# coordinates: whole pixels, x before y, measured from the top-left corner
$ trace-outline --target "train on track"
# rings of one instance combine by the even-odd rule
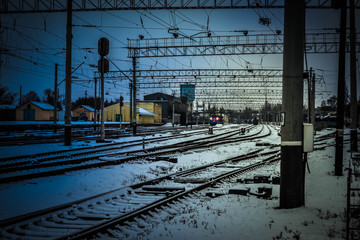
[[[215,126],[217,124],[223,124],[224,122],[223,116],[219,115],[213,115],[209,118],[210,120],[210,124],[211,126]]]

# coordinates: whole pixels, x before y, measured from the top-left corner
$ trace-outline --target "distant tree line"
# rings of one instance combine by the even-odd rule
[[[20,94],[9,91],[9,88],[0,84],[0,105],[21,105],[31,101],[42,102],[47,103],[54,106],[55,104],[55,92],[51,89],[45,89],[41,98],[36,91],[29,91],[29,92],[20,96]],[[89,97],[80,97],[72,102],[72,111],[76,108],[81,105],[87,105],[94,108],[95,106],[95,98],[91,96]],[[57,106],[59,110],[63,110],[65,106],[64,99],[63,95],[58,95]],[[110,100],[106,99],[104,103],[105,107],[112,105],[119,102],[119,99],[114,100]],[[99,109],[101,101],[98,96],[96,102],[98,110]]]
[[[337,104],[338,100],[336,96],[334,95],[325,101],[324,99],[321,103],[321,106],[317,108],[317,111],[324,115],[331,112],[336,112],[337,110]],[[345,110],[345,117],[349,118],[351,117],[351,113],[350,111],[351,107],[350,98],[348,92],[349,91],[346,91],[345,100],[345,107],[344,112]],[[360,108],[360,99],[358,99],[357,104],[358,112],[359,114]]]
[[[25,103],[33,101],[40,102],[48,103],[54,106],[55,104],[55,96],[54,92],[50,89],[45,89],[43,95],[42,100],[39,96],[38,93],[34,91],[30,91],[24,95],[20,96],[20,94],[14,93],[9,91],[9,88],[0,84],[0,104],[3,105],[17,105],[15,104],[21,105]],[[58,109],[62,110],[62,96],[58,96],[58,98],[57,105]]]

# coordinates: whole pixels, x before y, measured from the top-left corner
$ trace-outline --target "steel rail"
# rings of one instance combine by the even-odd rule
[[[198,149],[202,147],[206,142],[201,144],[199,143],[194,143],[195,142],[200,140],[198,139],[197,139],[179,143],[168,146],[156,147],[151,149],[143,150],[138,150],[132,151],[127,153],[144,153],[144,155],[137,155],[110,161],[105,161],[83,165],[67,167],[60,169],[46,171],[42,172],[32,173],[20,175],[16,175],[5,177],[0,178],[0,184],[5,183],[21,181],[29,179],[59,175],[63,174],[67,172],[82,170],[107,166],[121,164],[130,161],[146,158],[162,155],[168,154],[172,154],[187,151],[191,149]],[[110,154],[106,153],[90,157],[86,157],[78,159],[67,160],[59,162],[37,165],[34,167],[40,168],[51,167],[60,165],[63,163],[70,165],[96,159],[100,157],[118,155],[119,153]],[[223,139],[217,144],[225,143]],[[194,145],[190,148],[189,144],[193,143]],[[257,133],[253,135],[258,135],[261,131]],[[210,138],[218,137],[220,136],[213,136]],[[244,140],[244,137],[238,137]],[[232,136],[238,133],[236,133],[231,135]],[[126,152],[122,153],[126,154]]]
[[[152,203],[136,210],[110,220],[91,227],[64,237],[58,238],[58,240],[73,239],[71,240],[89,238],[100,232],[106,231],[106,230],[115,226],[132,220],[136,217],[146,214],[150,211],[160,208],[160,207],[173,202],[188,195],[197,191],[200,191],[213,185],[227,178],[231,178],[238,175],[258,168],[262,166],[276,161],[280,161],[281,159],[277,153],[276,155],[272,156],[267,159],[260,162],[255,163],[248,166],[225,173],[215,177],[209,181],[205,183],[183,192],[181,192],[166,198]]]
[[[129,188],[133,189],[137,189],[142,187],[146,185],[153,184],[165,180],[170,179],[174,179],[175,176],[183,176],[181,175],[202,171],[207,168],[215,165],[219,165],[223,164],[227,162],[231,162],[239,161],[272,154],[278,154],[279,152],[278,150],[270,152],[259,153],[262,149],[250,152],[247,154],[219,161],[214,163],[208,164],[194,168],[164,176],[159,178],[136,184],[131,186],[118,189],[91,197],[77,201],[47,209],[24,215],[2,221],[0,221],[0,226],[5,232],[13,227],[10,226],[22,226],[33,219],[38,222],[38,219],[43,219],[48,218],[44,215],[52,215],[53,212],[64,211],[62,210],[70,208],[77,205],[96,198],[105,196],[106,195],[110,195],[117,191],[123,190]]]

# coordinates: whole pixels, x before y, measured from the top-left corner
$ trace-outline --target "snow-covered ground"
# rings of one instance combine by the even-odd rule
[[[345,239],[346,176],[340,177],[334,176],[335,147],[331,146],[323,150],[310,153],[308,159],[311,173],[306,172],[306,206],[293,209],[278,209],[279,203],[279,185],[267,185],[273,189],[273,199],[269,200],[260,199],[253,196],[225,195],[214,198],[206,197],[204,192],[198,193],[193,197],[188,197],[172,207],[159,212],[159,216],[150,218],[141,224],[135,223],[131,230],[124,230],[124,236],[128,239],[278,239]],[[254,144],[258,141],[269,142],[273,144],[280,144],[280,138],[274,130],[272,135],[263,140],[252,141],[211,148],[203,152],[197,151],[177,155],[179,163],[138,161],[126,163],[120,165],[69,173],[65,175],[30,180],[19,183],[5,184],[0,185],[0,220],[83,198],[177,171],[181,169],[185,169],[243,154],[249,151],[261,148]],[[0,147],[0,153],[2,157],[48,151],[54,151],[69,148],[64,146],[60,144],[47,144],[26,146]],[[280,163],[258,169],[256,173],[261,173],[275,175],[280,174]],[[350,158],[349,145],[345,143],[344,154],[344,165],[347,166]],[[71,148],[94,145],[94,142],[78,142]],[[230,126],[217,127],[214,132],[230,130]],[[318,135],[327,134],[335,130],[329,129],[318,132]],[[245,186],[255,191],[259,185],[249,184]],[[236,183],[225,185],[224,189],[240,184]],[[327,141],[328,145],[334,143],[333,139]],[[248,173],[246,177],[252,177],[255,173]]]

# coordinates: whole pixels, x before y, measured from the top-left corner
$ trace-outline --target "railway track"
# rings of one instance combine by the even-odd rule
[[[239,130],[234,130],[222,134],[214,135],[204,138],[183,141],[174,144],[144,149],[127,151],[123,151],[124,146],[116,145],[112,146],[101,147],[94,149],[78,150],[81,152],[66,152],[64,158],[64,153],[57,153],[61,156],[40,156],[23,159],[11,159],[6,161],[0,161],[0,183],[6,183],[41,177],[52,176],[74,171],[119,164],[130,161],[142,159],[148,159],[151,157],[170,155],[196,149],[200,149],[207,148],[226,143],[231,143],[264,137],[271,134],[270,128],[268,135],[258,135],[263,131],[264,125],[258,132],[245,136],[234,136],[239,134]],[[139,143],[132,143],[138,146]],[[106,160],[102,159],[106,156]],[[111,161],[108,157],[112,157]],[[153,141],[160,141],[158,139]],[[253,126],[249,126],[251,129]]]
[[[70,156],[74,157],[75,156],[85,154],[89,154],[95,152],[99,152],[128,147],[139,146],[145,143],[147,144],[157,142],[166,141],[171,139],[175,139],[179,137],[187,137],[199,135],[204,133],[204,131],[196,131],[198,132],[193,132],[181,134],[180,133],[174,134],[170,136],[152,137],[120,142],[108,143],[101,145],[93,146],[89,147],[58,151],[35,154],[33,154],[4,158],[0,158],[0,169],[3,168],[28,165],[28,163],[32,164],[34,162],[44,162],[62,158],[62,157],[66,158]]]
[[[4,135],[0,137],[0,146],[6,146],[29,145],[47,143],[58,143],[64,141],[64,134],[62,129],[56,134],[52,133],[52,129],[48,131],[37,131],[37,134],[24,132],[19,132],[17,135],[19,136],[10,136]],[[143,127],[138,130],[137,136],[149,136],[157,134],[169,133],[178,134],[187,129],[177,127],[175,128],[149,128]],[[100,135],[98,131],[94,131],[90,128],[79,130],[72,130],[72,137],[73,141],[95,140],[100,138]],[[124,129],[124,131],[120,133],[118,129],[106,129],[106,138],[108,139],[123,138],[132,136],[131,130]],[[197,128],[199,130],[206,128],[202,126]]]
[[[85,199],[21,216],[5,220],[0,222],[1,231],[0,236],[3,239],[39,239],[43,238],[54,239],[81,239],[90,238],[100,233],[102,237],[110,234],[113,227],[119,226],[138,217],[142,217],[149,214],[156,217],[156,211],[167,204],[174,202],[184,197],[214,185],[231,178],[237,177],[246,172],[251,171],[265,165],[270,164],[279,160],[279,150],[265,152],[262,150],[257,150],[247,154],[179,172],[164,176],[163,177],[115,190]]]
[[[269,164],[275,163],[280,160],[280,150],[260,149],[247,154],[179,172],[148,181],[125,187],[77,201],[6,220],[0,222],[0,239],[97,239],[111,238],[121,239],[126,238],[126,233],[121,230],[132,221],[144,221],[143,219],[150,217],[156,218],[157,214],[163,209],[176,205],[183,199],[203,195],[203,190],[220,185],[230,179],[238,178],[243,174]],[[235,138],[228,140],[229,142],[239,140]],[[207,141],[209,147],[212,141]]]

